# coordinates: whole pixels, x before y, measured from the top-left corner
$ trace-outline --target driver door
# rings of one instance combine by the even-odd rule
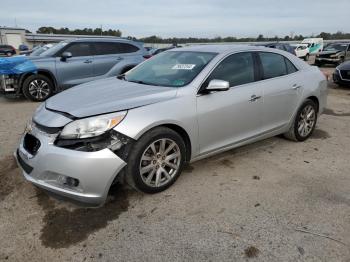
[[[257,135],[261,132],[262,118],[263,91],[259,86],[258,82],[256,82],[257,76],[254,55],[250,52],[244,52],[231,55],[224,59],[213,71],[201,87],[205,89],[211,80],[215,79],[228,81],[230,84],[230,89],[226,91],[221,91],[209,93],[202,93],[197,96],[197,115],[199,132],[200,150],[200,154],[206,154],[232,145],[236,143],[242,142]]]
[[[56,66],[57,78],[61,88],[64,89],[92,80],[93,74],[93,64],[92,47],[90,43],[78,42],[71,44],[65,48],[62,52],[70,52],[72,55],[72,57],[65,60],[62,60],[60,56],[62,53],[56,59]]]

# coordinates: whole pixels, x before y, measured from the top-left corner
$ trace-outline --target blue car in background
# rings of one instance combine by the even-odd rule
[[[126,72],[149,57],[147,50],[143,47],[143,43],[119,38],[94,38],[92,39],[81,39],[61,42],[37,56],[28,56],[8,58],[1,59],[9,61],[0,61],[0,90],[7,95],[19,95],[23,94],[27,99],[34,101],[44,101],[53,94],[79,84],[99,79],[110,77],[117,76]]]

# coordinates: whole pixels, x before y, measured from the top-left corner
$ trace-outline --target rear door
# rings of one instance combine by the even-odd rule
[[[84,83],[91,80],[93,76],[93,65],[92,48],[91,43],[85,42],[73,42],[60,51],[56,56],[56,66],[57,78],[61,88],[65,89],[78,84]],[[72,57],[65,60],[66,61],[62,60],[61,56],[63,52],[70,52],[72,55]]]
[[[130,64],[135,63],[129,59],[133,54],[140,50],[135,46],[127,43],[115,42],[95,42],[94,45],[94,67],[93,65],[94,76],[97,77],[102,76],[109,73],[109,72],[115,65],[120,64],[121,68]]]
[[[295,66],[291,63],[289,59],[280,54],[269,52],[259,52],[260,67],[261,79],[263,79],[259,82],[264,94],[264,99],[262,113],[262,118],[263,122],[262,126],[263,132],[267,132],[279,129],[290,122],[292,116],[297,106],[302,93],[303,83],[302,74],[300,74]]]

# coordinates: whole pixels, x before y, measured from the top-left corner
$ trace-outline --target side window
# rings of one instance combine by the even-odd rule
[[[69,46],[69,47],[64,50],[64,52],[68,52],[72,53],[72,56],[75,57],[85,56],[89,56],[91,55],[90,48],[90,44],[88,43],[74,43]]]
[[[119,43],[107,42],[101,42],[99,43],[94,43],[95,51],[94,50],[94,55],[100,55],[117,54],[122,53],[120,49]]]
[[[290,74],[295,72],[298,71],[297,69],[291,61],[290,63],[290,60],[286,58],[285,57],[285,61],[287,69],[287,73]]]
[[[239,54],[234,54],[226,58],[218,65],[207,79],[203,85],[207,87],[210,81],[215,79],[220,80],[228,81],[230,83],[230,87],[244,84],[256,81],[255,80],[254,71],[254,66],[253,57],[251,53],[237,53]]]
[[[285,75],[287,74],[287,70],[284,56],[278,54],[272,53],[263,52],[259,53],[260,58],[263,69],[263,79],[268,79]]]
[[[125,43],[121,43],[119,44],[120,46],[121,52],[124,53],[131,53],[136,52],[140,49],[135,46],[130,44]]]

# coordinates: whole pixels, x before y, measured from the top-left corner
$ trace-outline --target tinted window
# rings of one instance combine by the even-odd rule
[[[74,43],[68,47],[63,51],[65,52],[69,52],[71,53],[73,57],[85,56],[89,56],[91,55],[90,48],[90,44],[88,43]]]
[[[135,46],[130,44],[124,43],[120,43],[120,45],[122,53],[131,53],[136,52],[140,49]]]
[[[128,53],[137,52],[139,49],[135,46],[130,44],[124,43],[106,42],[102,43],[104,42],[100,43],[96,43],[94,44],[95,48],[95,50],[94,54],[97,55],[119,54],[124,53]]]
[[[295,72],[298,71],[297,69],[292,62],[291,62],[286,58],[285,57],[285,61],[287,69],[287,73],[290,74]]]
[[[251,53],[239,53],[230,56],[223,60],[214,70],[205,82],[203,86],[207,87],[210,81],[214,79],[227,81],[230,83],[230,87],[244,84],[256,81],[255,80],[254,73],[254,65],[253,58]]]
[[[282,76],[287,74],[286,64],[285,62],[285,58],[281,55],[273,53],[262,53],[264,52],[260,53],[259,54],[263,69],[263,79],[267,79]]]
[[[113,54],[117,54],[121,53],[120,48],[118,43],[113,43],[105,42],[103,43],[94,43],[95,49],[94,55],[104,55]]]

